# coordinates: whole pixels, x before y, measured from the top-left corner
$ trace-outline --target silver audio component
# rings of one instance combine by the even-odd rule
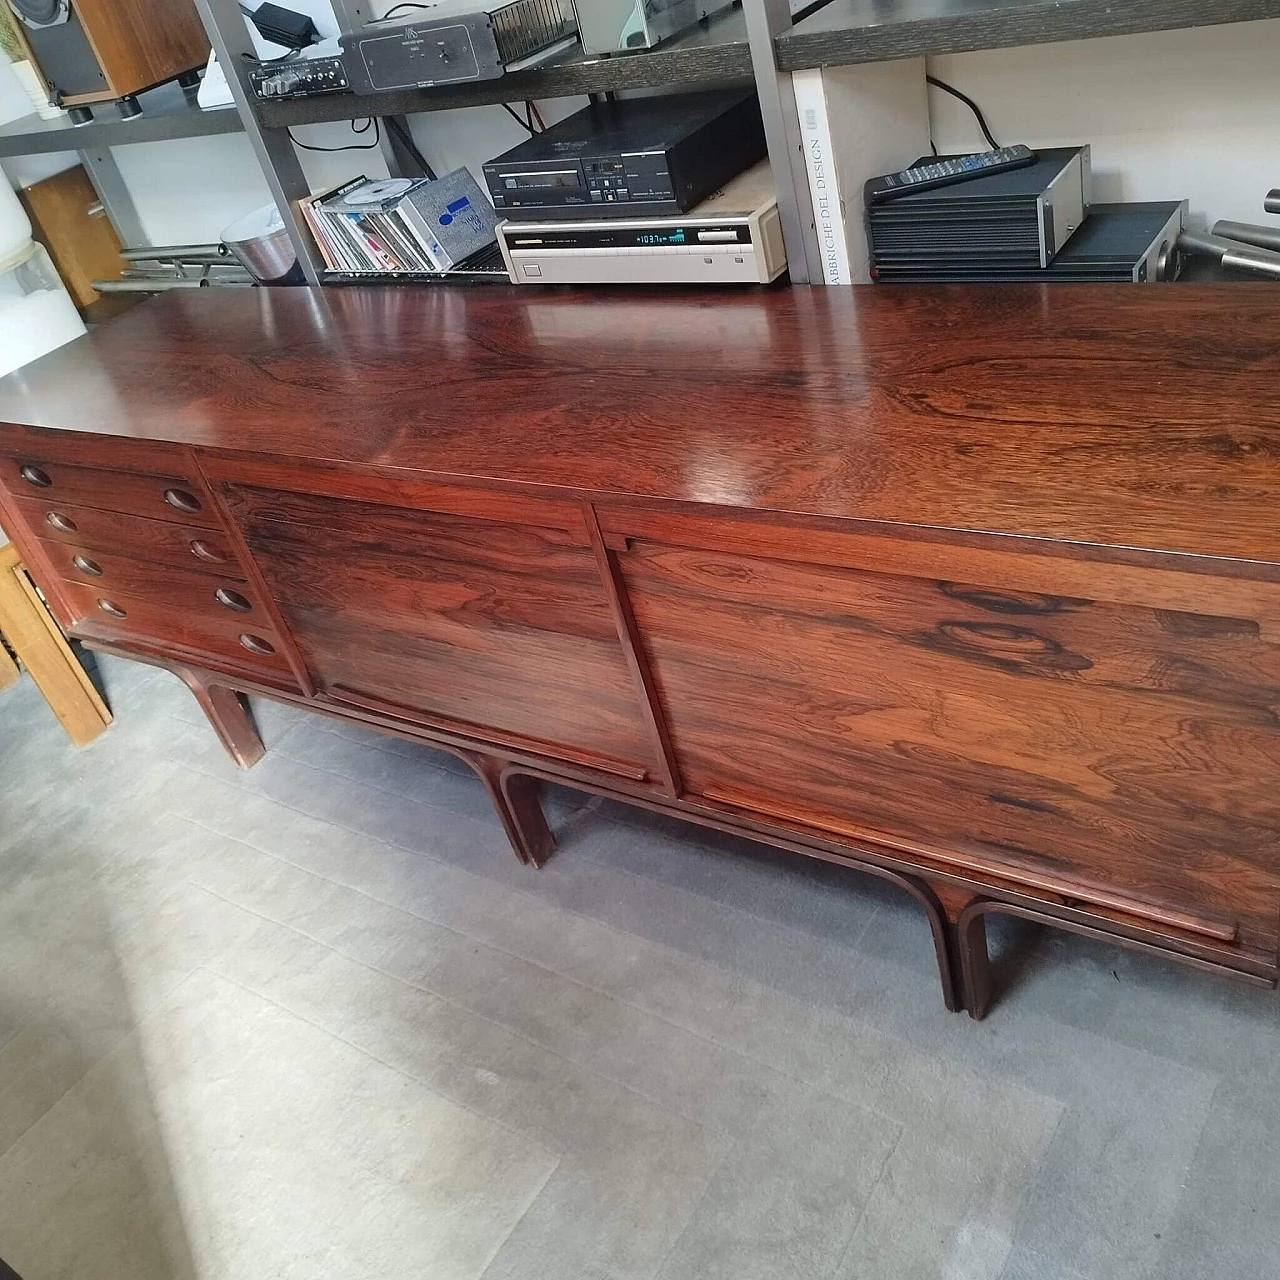
[[[596,218],[577,221],[503,222],[496,230],[511,280],[519,284],[765,284],[777,278],[787,266],[777,202],[767,162],[759,163],[688,213],[644,218]]]

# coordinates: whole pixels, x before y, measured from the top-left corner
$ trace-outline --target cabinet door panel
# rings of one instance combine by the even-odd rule
[[[520,739],[580,762],[595,758],[600,767],[643,777],[653,765],[637,700],[593,554],[568,532],[296,493],[278,494],[230,484],[226,498],[321,692],[374,698],[429,721],[443,720],[493,733],[496,740]]]
[[[653,670],[683,778],[691,793],[1000,874],[1034,886],[1074,886],[1100,904],[1133,902],[1238,929],[1240,943],[1274,951],[1280,907],[1280,793],[1270,781],[1280,776],[1280,654],[1252,620],[1101,603],[1079,598],[669,547],[639,540],[618,559]]]

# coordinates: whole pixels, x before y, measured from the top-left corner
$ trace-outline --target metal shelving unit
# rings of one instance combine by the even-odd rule
[[[46,121],[34,113],[0,127],[0,158],[55,152],[78,151],[121,145],[244,132],[244,124],[234,106],[204,111],[197,104],[194,89],[184,90],[173,82],[137,95],[143,113],[129,119],[121,116],[115,103],[95,104],[93,121],[75,126],[65,117]]]
[[[77,150],[124,242],[142,243],[141,225],[109,151],[114,145],[246,132],[288,229],[309,283],[323,283],[330,276],[298,212],[298,202],[310,193],[288,130],[292,126],[376,117],[391,118],[469,106],[639,89],[755,85],[760,97],[793,281],[823,279],[790,75],[802,69],[1275,18],[1280,16],[1280,0],[1221,0],[1211,7],[1200,0],[818,0],[813,10],[794,22],[788,0],[751,0],[652,51],[601,58],[582,55],[473,85],[362,96],[347,93],[264,103],[251,94],[246,75],[253,49],[238,0],[195,0],[236,100],[234,108],[201,112],[191,92],[169,85],[142,95],[143,115],[127,121],[107,106],[96,109],[97,119],[81,127],[31,116],[0,127],[0,157]],[[354,30],[369,19],[368,0],[333,0],[342,27]],[[383,154],[392,173],[414,173],[408,156],[385,128]]]
[[[67,117],[47,121],[34,113],[0,126],[0,158],[75,151],[95,188],[106,213],[126,247],[139,247],[145,243],[145,235],[134,205],[109,148],[115,146],[245,132],[245,125],[240,113],[233,107],[203,111],[196,102],[196,91],[170,83],[137,95],[142,114],[129,118],[121,116],[114,102],[95,105],[93,121],[74,126]]]
[[[650,52],[590,58],[581,51],[565,60],[462,86],[427,90],[394,91],[376,95],[330,94],[309,98],[255,103],[261,123],[267,128],[361,119],[370,116],[405,115],[472,106],[656,87],[691,88],[719,85],[751,85],[754,78],[744,12],[734,8]]]
[[[778,66],[788,71],[824,66],[888,61],[902,58],[946,54],[1243,22],[1280,17],[1280,0],[1223,0],[1209,5],[1200,0],[893,0],[834,0],[801,22],[778,38]]]

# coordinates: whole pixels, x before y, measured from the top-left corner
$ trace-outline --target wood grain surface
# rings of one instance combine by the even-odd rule
[[[536,865],[552,850],[528,777],[548,777],[817,856],[874,866],[911,890],[930,918],[945,992],[958,959],[970,1010],[985,1010],[993,989],[982,924],[995,907],[1269,982],[1280,968],[1280,536],[1272,513],[1280,482],[1280,287],[765,289],[733,294],[431,289],[167,294],[0,384],[0,503],[25,554],[82,639],[170,664],[189,682],[242,764],[258,754],[227,689],[263,691],[456,751],[483,777],[518,857]],[[232,556],[227,568],[186,562],[197,536]],[[185,513],[163,500],[178,483],[201,505]],[[231,613],[214,590],[242,592],[251,610]]]
[[[605,769],[617,762],[638,764],[641,777],[655,762],[593,553],[557,531],[327,498],[228,486],[227,501],[319,689],[377,700],[411,718],[417,712],[528,739],[598,754]]]
[[[0,419],[227,449],[690,502],[1280,562],[1280,528],[1272,518],[1280,441],[1280,286],[1179,286],[1159,291],[1114,285],[759,290],[728,294],[440,288],[408,289],[185,291],[158,298],[0,382]]]
[[[1280,17],[1278,0],[1223,0],[1209,5],[1197,0],[1024,0],[895,0],[889,7],[879,0],[835,0],[777,39],[778,65],[786,70],[1040,44]]]

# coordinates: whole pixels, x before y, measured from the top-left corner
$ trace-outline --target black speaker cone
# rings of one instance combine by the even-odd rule
[[[69,6],[67,0],[9,0],[10,5],[19,17],[32,27],[46,27],[68,21],[69,15]]]

